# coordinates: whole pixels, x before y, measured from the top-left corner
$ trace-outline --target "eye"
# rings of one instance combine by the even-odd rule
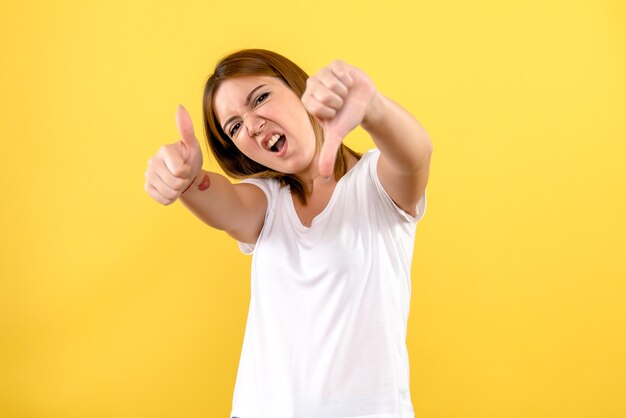
[[[257,99],[256,98],[255,104],[258,104],[262,102],[269,96],[269,92],[261,94]]]
[[[229,133],[232,138],[238,129],[240,124],[240,123],[237,123],[233,125]]]

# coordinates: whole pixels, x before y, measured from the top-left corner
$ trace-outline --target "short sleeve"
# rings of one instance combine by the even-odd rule
[[[278,181],[274,179],[252,178],[243,180],[239,183],[247,183],[252,184],[260,188],[266,196],[267,202],[267,208],[263,227],[259,236],[263,235],[263,231],[266,227],[271,214],[273,213],[277,194],[280,187],[280,185]],[[238,245],[241,252],[247,255],[253,255],[256,243],[245,243],[238,240]]]
[[[426,210],[426,188],[423,196],[420,199],[416,205],[416,216],[414,217],[398,206],[396,204],[383,187],[378,176],[377,169],[377,163],[381,152],[377,149],[373,149],[364,154],[368,159],[368,167],[371,178],[378,192],[385,203],[404,220],[409,222],[416,223],[423,218]]]

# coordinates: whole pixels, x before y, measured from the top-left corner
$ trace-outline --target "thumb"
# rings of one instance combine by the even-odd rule
[[[177,110],[176,119],[177,125],[183,144],[188,148],[195,148],[199,146],[199,143],[195,136],[192,121],[190,116],[186,109],[181,105],[179,105]]]
[[[333,174],[337,153],[342,142],[342,137],[332,130],[326,130],[324,142],[321,148],[319,158],[319,174],[324,177],[331,177]]]

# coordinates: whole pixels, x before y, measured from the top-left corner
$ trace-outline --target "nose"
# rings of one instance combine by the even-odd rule
[[[249,136],[255,137],[261,133],[263,128],[265,124],[265,120],[259,116],[251,112],[249,112],[244,115],[243,120],[245,124],[248,131]]]

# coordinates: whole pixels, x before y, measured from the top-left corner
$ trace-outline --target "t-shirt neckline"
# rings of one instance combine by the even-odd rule
[[[309,227],[305,226],[301,221],[298,215],[291,195],[290,188],[287,188],[288,193],[287,194],[288,199],[289,213],[293,223],[294,223],[298,230],[305,232],[309,231],[315,227],[315,225],[322,221],[335,204],[340,186],[342,186],[345,178],[349,176],[365,158],[365,152],[356,162],[338,181],[328,202],[324,209],[313,218]]]

